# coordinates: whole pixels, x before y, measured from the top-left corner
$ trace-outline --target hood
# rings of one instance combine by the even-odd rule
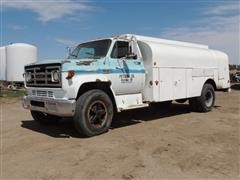
[[[46,64],[61,63],[61,64],[68,59],[45,59],[47,60],[38,61],[34,63],[30,64],[27,65],[35,65]]]
[[[31,64],[27,64],[30,65],[34,65],[49,64],[58,63],[62,64],[62,71],[64,72],[69,70],[80,71],[85,71],[90,72],[95,71],[97,70],[99,66],[98,65],[98,60],[100,59],[83,59],[79,60],[75,59],[54,59],[50,60],[45,60],[39,61],[35,63]]]
[[[62,71],[74,70],[75,71],[86,71],[90,72],[95,71],[97,70],[99,65],[98,62],[99,59],[83,59],[79,60],[75,59],[66,59],[66,60],[62,62]]]
[[[77,65],[86,65],[91,64],[91,63],[96,61],[100,59],[80,59],[82,60],[78,59],[47,59],[45,60],[37,61],[37,62],[30,64],[26,64],[29,65],[37,65],[46,64],[61,63],[61,64],[68,63],[77,63]]]

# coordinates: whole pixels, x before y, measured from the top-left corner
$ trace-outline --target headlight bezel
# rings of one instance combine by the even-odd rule
[[[27,82],[31,82],[32,80],[32,73],[31,72],[27,72],[23,75],[25,75],[25,81]]]

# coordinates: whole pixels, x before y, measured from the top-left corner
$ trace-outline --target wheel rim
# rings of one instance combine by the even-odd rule
[[[211,107],[213,103],[213,95],[212,91],[208,90],[210,91],[207,91],[206,95],[205,93],[205,103],[207,107]]]
[[[105,103],[99,100],[92,102],[88,109],[88,119],[91,126],[95,128],[99,128],[103,127],[107,119],[107,109]]]

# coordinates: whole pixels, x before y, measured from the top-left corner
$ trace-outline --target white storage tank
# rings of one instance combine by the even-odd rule
[[[34,46],[29,44],[21,43],[17,43],[13,44],[6,46],[6,54],[7,64],[6,62],[7,68],[7,74],[6,79],[7,81],[20,82],[24,81],[23,75],[24,71],[24,66],[28,64],[36,62],[37,58],[37,48]]]
[[[4,47],[0,47],[0,80],[5,81],[6,79],[6,48]]]

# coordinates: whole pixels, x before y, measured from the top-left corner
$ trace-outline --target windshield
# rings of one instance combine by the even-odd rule
[[[111,43],[111,40],[109,39],[104,39],[106,40],[101,40],[84,43],[81,44],[77,46],[69,56],[68,59],[97,59],[103,57],[105,57],[107,53]]]

